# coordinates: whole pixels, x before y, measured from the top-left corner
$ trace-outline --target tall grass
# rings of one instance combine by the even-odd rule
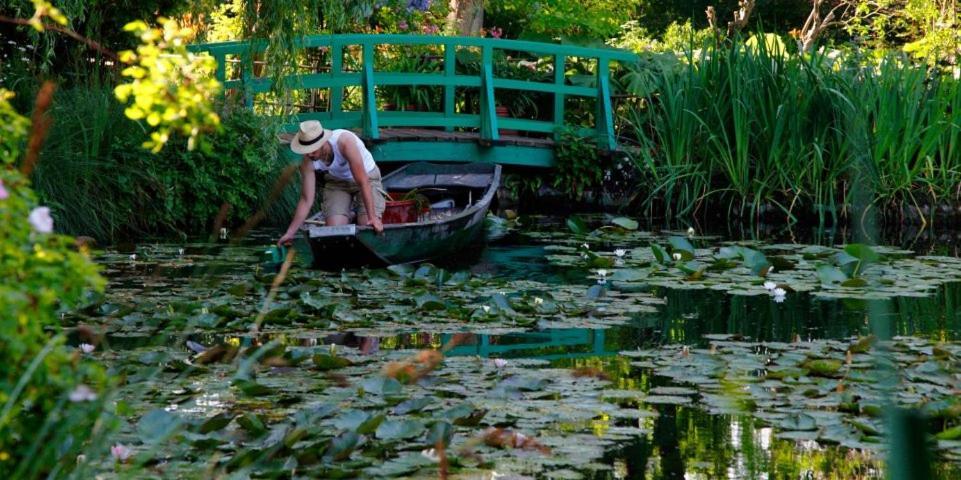
[[[773,208],[792,222],[799,214],[816,215],[821,222],[851,212],[850,183],[854,177],[853,146],[847,120],[852,114],[866,120],[869,163],[861,178],[871,182],[875,193],[871,204],[898,207],[959,200],[959,164],[961,160],[961,83],[893,57],[873,65],[853,58],[839,63],[817,54],[805,57],[767,48],[763,42],[750,47],[741,42],[705,48],[680,60],[672,55],[646,64],[645,71],[634,72],[633,90],[645,99],[622,112],[628,141],[635,141],[634,158],[645,179],[638,197],[645,209],[662,203],[665,217],[688,215],[711,206],[724,208],[725,213],[753,217]]]

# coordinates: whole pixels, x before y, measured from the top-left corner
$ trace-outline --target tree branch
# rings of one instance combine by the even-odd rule
[[[115,61],[119,61],[118,55],[111,50],[104,47],[99,43],[80,34],[68,28],[65,28],[57,25],[45,23],[43,26],[45,30],[55,31],[63,34],[75,40],[84,44],[90,48]],[[29,21],[25,19],[8,17],[0,15],[0,22],[32,27]]]

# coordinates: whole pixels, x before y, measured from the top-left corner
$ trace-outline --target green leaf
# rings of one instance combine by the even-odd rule
[[[318,370],[325,371],[334,370],[346,367],[352,365],[351,361],[345,358],[333,355],[319,353],[314,355],[312,359],[315,366]]]
[[[416,306],[419,310],[430,311],[442,310],[446,307],[444,303],[440,298],[433,294],[425,292],[415,297]]]
[[[848,280],[848,276],[837,267],[828,265],[822,265],[817,268],[817,274],[818,278],[822,284],[837,284]]]
[[[248,412],[237,419],[237,423],[246,431],[253,436],[256,437],[266,433],[267,428],[258,415]]]
[[[566,219],[566,224],[572,233],[579,235],[589,233],[588,228],[582,219],[573,216]]]
[[[407,400],[395,406],[392,413],[396,415],[402,415],[414,412],[418,412],[435,401],[430,397],[420,397]]]
[[[346,431],[335,437],[331,441],[325,456],[334,461],[342,461],[348,458],[359,442],[360,437],[356,432],[350,431]]]
[[[844,247],[844,251],[849,255],[856,258],[865,264],[877,262],[881,260],[881,255],[876,252],[869,246],[865,244],[861,244],[849,244]]]
[[[651,247],[652,252],[657,262],[663,265],[668,265],[671,261],[671,257],[669,253],[661,246],[656,244],[652,244]]]
[[[617,217],[613,219],[612,218],[611,223],[619,227],[624,229],[633,231],[638,229],[639,223],[632,219],[625,217]]]
[[[691,261],[695,256],[695,248],[686,238],[678,236],[673,236],[668,239],[672,249],[672,253],[680,253],[683,261]]]
[[[275,393],[275,389],[264,385],[252,380],[242,379],[235,379],[232,383],[245,394],[251,396],[263,396]]]
[[[422,422],[415,420],[386,420],[377,427],[375,436],[380,439],[389,441],[393,441],[414,438],[422,434],[425,430],[425,426]]]
[[[361,382],[361,386],[366,393],[370,393],[378,395],[389,396],[401,394],[403,391],[403,385],[397,380],[392,378],[377,376],[379,377],[367,378]]]
[[[158,443],[164,441],[178,431],[183,424],[182,419],[177,415],[162,409],[154,409],[145,414],[138,422],[137,426],[137,430],[141,440],[146,443]]]
[[[220,430],[226,427],[234,418],[236,416],[228,412],[225,412],[208,418],[199,426],[198,431],[199,433],[204,434],[211,432]]]
[[[435,445],[442,441],[445,447],[449,445],[454,433],[454,429],[451,423],[444,421],[437,421],[432,424],[428,433],[427,440],[427,445]]]

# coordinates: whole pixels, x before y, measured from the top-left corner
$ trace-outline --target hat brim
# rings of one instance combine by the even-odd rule
[[[312,142],[307,145],[302,144],[299,134],[294,137],[290,144],[290,148],[294,153],[303,155],[311,153],[319,149],[328,141],[332,134],[332,130],[324,129],[323,133],[320,139]]]

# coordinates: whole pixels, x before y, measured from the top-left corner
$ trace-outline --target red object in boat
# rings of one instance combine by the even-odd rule
[[[382,219],[383,224],[413,223],[417,221],[417,214],[415,200],[387,200],[386,207]]]

